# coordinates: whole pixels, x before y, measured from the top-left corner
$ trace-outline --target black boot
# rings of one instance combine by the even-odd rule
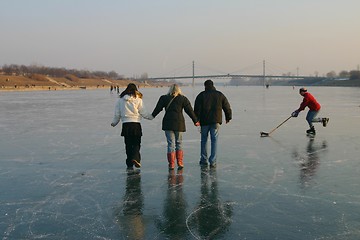
[[[313,126],[305,132],[308,134],[312,134],[315,135],[316,133],[314,126]]]
[[[326,127],[329,120],[329,118],[322,118],[322,121],[323,127]]]

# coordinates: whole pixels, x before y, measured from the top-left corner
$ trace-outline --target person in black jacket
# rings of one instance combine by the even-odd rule
[[[194,111],[197,117],[199,118],[201,127],[201,150],[200,165],[205,166],[209,163],[211,168],[216,166],[218,133],[220,125],[222,124],[222,111],[224,111],[226,123],[230,122],[232,118],[232,111],[229,103],[227,99],[224,94],[219,91],[215,88],[212,80],[207,80],[204,82],[205,90],[198,94],[195,100]],[[211,152],[210,157],[208,157],[207,148],[208,136],[210,132],[211,144]]]
[[[175,158],[177,161],[178,169],[182,169],[184,165],[183,162],[182,136],[182,132],[186,132],[185,120],[183,114],[183,109],[194,123],[195,126],[199,126],[199,123],[191,105],[190,101],[183,95],[180,88],[176,83],[170,86],[168,94],[161,96],[158,101],[157,104],[152,113],[152,115],[154,118],[165,108],[165,114],[162,121],[162,130],[164,130],[167,141],[167,155],[169,170],[173,170],[175,166]]]

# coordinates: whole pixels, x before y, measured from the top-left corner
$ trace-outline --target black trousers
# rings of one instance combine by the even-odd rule
[[[127,155],[126,162],[127,167],[133,167],[134,164],[133,164],[132,160],[137,160],[139,163],[141,160],[140,150],[141,144],[141,136],[125,136],[124,138],[125,142],[126,154]]]
[[[141,161],[140,149],[141,143],[142,131],[141,124],[137,122],[129,122],[127,123],[123,123],[122,127],[122,131],[121,135],[124,136],[125,146],[127,158],[126,159],[126,163],[127,167],[133,167],[134,163],[131,161],[135,160],[139,162]]]

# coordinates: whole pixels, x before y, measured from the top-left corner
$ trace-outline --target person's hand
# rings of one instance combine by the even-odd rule
[[[146,120],[153,120],[154,118],[155,117],[151,114],[150,114],[144,118],[148,119]]]
[[[294,112],[292,112],[291,116],[293,117],[297,117],[299,113],[296,109]]]
[[[196,126],[200,126],[200,122],[199,121],[194,124]]]

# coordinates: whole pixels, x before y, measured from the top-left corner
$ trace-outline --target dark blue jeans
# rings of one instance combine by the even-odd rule
[[[165,134],[167,141],[167,153],[170,153],[176,151],[182,150],[182,132],[175,131],[171,131],[167,130],[166,129]]]
[[[220,124],[216,123],[218,124],[214,124],[201,126],[201,153],[200,164],[207,164],[207,160],[211,164],[215,164],[217,159],[217,144]],[[207,153],[208,143],[208,137],[210,133],[211,145],[211,153],[209,158],[208,156],[208,151]]]
[[[306,121],[307,121],[311,129],[313,126],[313,122],[318,122],[316,121],[318,120],[314,121],[314,120],[317,115],[319,111],[315,111],[309,110],[306,117]]]

